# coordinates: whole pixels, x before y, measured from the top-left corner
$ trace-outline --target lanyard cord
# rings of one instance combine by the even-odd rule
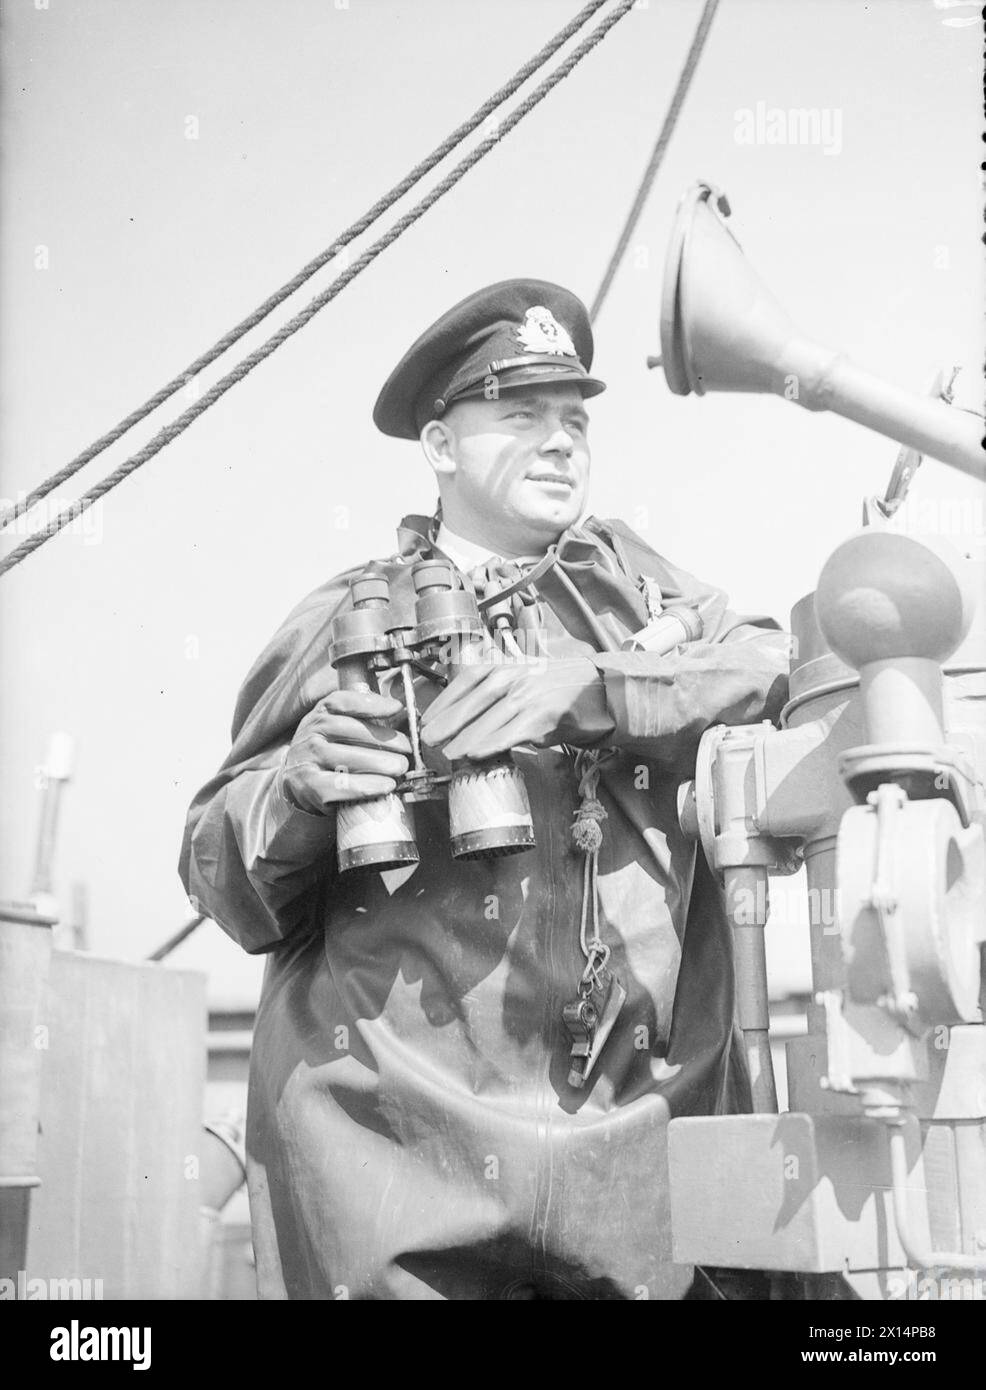
[[[575,846],[584,854],[583,888],[580,927],[580,946],[586,962],[579,988],[580,994],[588,994],[608,962],[611,949],[602,941],[599,932],[598,893],[598,854],[602,841],[601,821],[607,818],[607,813],[597,795],[601,766],[616,754],[616,749],[582,749],[576,753],[575,765],[579,778],[580,805],[573,820],[572,835]],[[591,936],[589,931],[591,912]]]
[[[584,854],[583,885],[579,935],[580,947],[586,963],[579,985],[579,996],[587,997],[593,987],[601,984],[601,973],[607,965],[612,949],[602,941],[599,930],[598,854],[602,841],[601,822],[607,818],[607,813],[597,795],[601,766],[617,754],[613,748],[575,750],[575,770],[579,778],[578,793],[580,800],[571,829],[574,846]],[[480,611],[511,598],[529,586],[536,588],[537,579],[552,569],[581,613],[602,650],[615,650],[615,645],[602,628],[580,592],[558,562],[557,546],[552,546],[541,561],[516,578],[491,589],[491,568],[502,570],[495,578],[502,581],[509,566],[477,567],[470,577],[477,594]],[[617,553],[617,559],[624,571],[631,574],[624,554]]]

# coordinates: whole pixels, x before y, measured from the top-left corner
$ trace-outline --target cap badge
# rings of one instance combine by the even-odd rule
[[[577,356],[573,342],[566,330],[559,324],[549,309],[543,306],[533,306],[526,311],[524,322],[516,333],[516,337],[527,352],[542,354]]]

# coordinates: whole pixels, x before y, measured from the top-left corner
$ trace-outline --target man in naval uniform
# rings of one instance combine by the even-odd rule
[[[260,1296],[307,1299],[671,1299],[686,1296],[694,1271],[671,1263],[666,1148],[669,1118],[748,1109],[748,1084],[734,1044],[731,948],[717,887],[676,820],[676,793],[706,727],[776,718],[786,696],[786,641],[773,622],[731,614],[724,594],[660,558],[621,522],[596,520],[585,511],[590,459],[585,401],[605,388],[590,372],[593,342],[585,306],[568,291],[538,280],[510,280],[479,291],[450,310],[415,342],[381,390],[373,420],[387,436],[418,441],[438,479],[440,515],[404,518],[397,553],[379,561],[398,611],[413,613],[412,564],[422,558],[446,558],[478,597],[490,576],[540,576],[510,600],[538,646],[538,660],[481,663],[464,669],[437,695],[422,688],[424,753],[434,759],[485,758],[512,749],[531,803],[537,847],[504,858],[451,859],[447,807],[428,801],[415,806],[420,864],[402,873],[338,872],[335,848],[337,806],[394,790],[411,756],[400,702],[390,694],[340,690],[328,653],[330,621],[351,604],[350,571],[330,580],[295,608],[247,676],[235,710],[231,753],[191,806],[180,866],[185,889],[248,952],[269,954],[252,1050],[247,1145]],[[572,1069],[573,1034],[564,1014],[586,982],[606,982],[605,1024],[583,1083]],[[663,655],[619,648],[667,606],[690,609],[698,637]],[[594,822],[595,839],[572,841],[581,812]]]

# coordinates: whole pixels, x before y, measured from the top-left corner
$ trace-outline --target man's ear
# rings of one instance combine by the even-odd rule
[[[437,475],[447,477],[454,475],[456,468],[456,461],[454,455],[454,433],[449,425],[439,420],[431,420],[422,429],[419,437],[422,448],[428,461]]]

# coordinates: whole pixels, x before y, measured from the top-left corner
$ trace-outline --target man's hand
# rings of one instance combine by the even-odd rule
[[[523,744],[547,748],[564,742],[587,747],[604,740],[614,726],[607,709],[603,679],[592,662],[586,658],[470,665],[461,671],[423,714],[420,725],[422,741],[430,747],[441,747],[447,759],[485,759]]]
[[[280,775],[283,794],[297,807],[315,814],[325,814],[333,803],[363,800],[391,792],[409,767],[410,743],[405,735],[381,722],[401,714],[404,708],[396,698],[367,692],[337,690],[324,698],[299,724]]]

